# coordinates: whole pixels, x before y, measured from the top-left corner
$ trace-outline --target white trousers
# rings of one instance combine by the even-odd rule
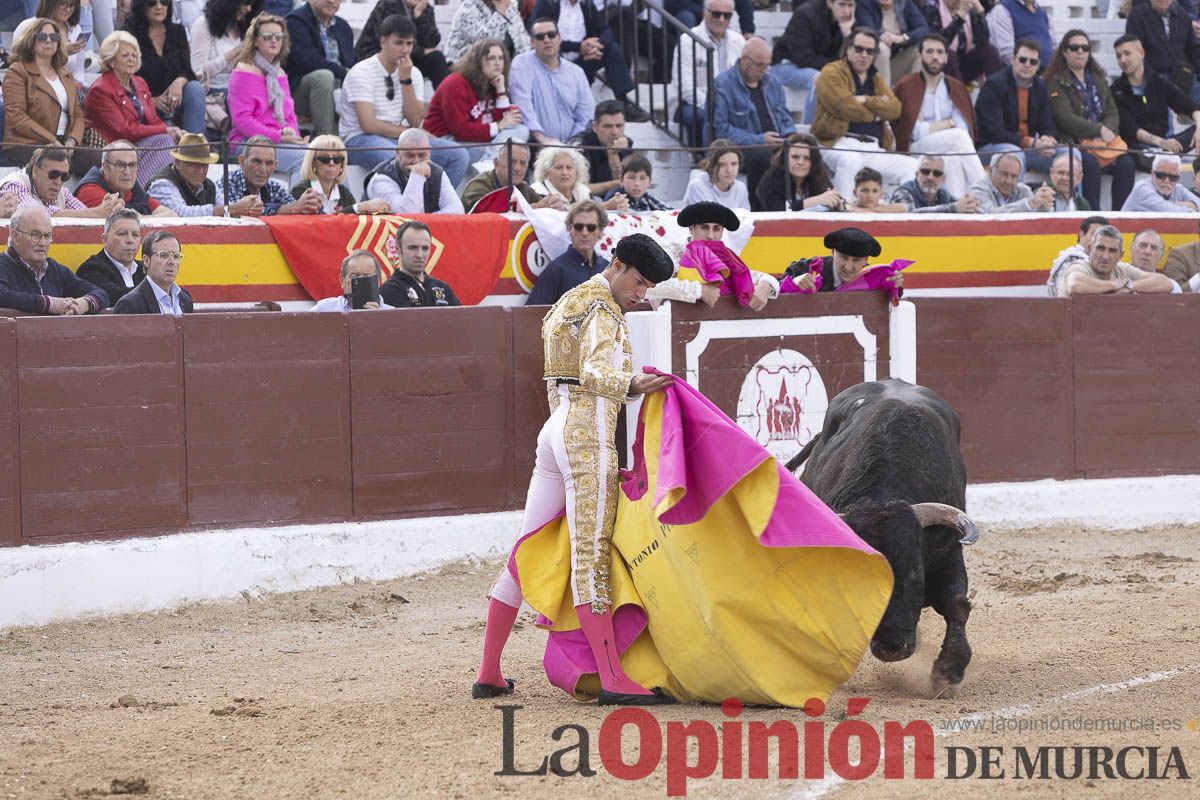
[[[567,454],[564,435],[570,403],[567,387],[558,387],[560,402],[540,431],[537,443],[535,462],[527,496],[520,532],[522,536],[547,524],[566,510],[569,529],[575,530],[574,480]],[[506,561],[490,594],[491,597],[513,607],[521,607],[522,597],[518,584],[509,571]]]
[[[971,153],[971,155],[958,155],[944,157],[945,179],[944,188],[955,199],[961,199],[971,185],[986,174],[978,155],[973,154],[976,148],[970,135],[965,129],[951,128],[927,135],[911,145],[909,150],[913,154],[941,154],[952,153],[956,154]]]
[[[879,171],[884,179],[884,198],[890,197],[891,191],[901,184],[914,178],[918,161],[907,156],[884,150],[876,142],[865,142],[849,137],[841,137],[834,145],[835,150],[825,151],[822,154],[832,172],[835,189],[844,197],[851,198],[853,194],[855,174],[864,167],[870,167]]]

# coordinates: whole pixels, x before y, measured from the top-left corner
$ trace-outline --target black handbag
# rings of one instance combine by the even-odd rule
[[[1171,82],[1182,92],[1189,95],[1196,79],[1194,68],[1190,64],[1184,63],[1177,63],[1172,70],[1171,75]]]

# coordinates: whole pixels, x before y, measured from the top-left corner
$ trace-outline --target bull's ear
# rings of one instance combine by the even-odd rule
[[[959,531],[961,537],[959,541],[961,545],[970,545],[975,543],[978,539],[979,534],[977,526],[965,512],[953,506],[939,503],[918,503],[911,506],[913,511],[922,527],[928,527],[936,525],[951,527]]]

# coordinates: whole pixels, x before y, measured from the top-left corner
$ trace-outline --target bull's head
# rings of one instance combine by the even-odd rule
[[[915,650],[917,625],[925,602],[926,589],[924,527],[943,525],[958,529],[962,537],[959,541],[968,544],[976,541],[978,533],[974,524],[965,513],[951,506],[933,503],[913,504],[895,500],[887,502],[855,505],[840,514],[862,539],[886,557],[893,572],[894,580],[891,598],[871,641],[871,652],[881,661],[899,661],[909,658]]]

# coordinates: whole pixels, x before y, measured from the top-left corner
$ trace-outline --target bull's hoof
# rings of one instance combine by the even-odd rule
[[[952,682],[944,677],[934,673],[930,679],[930,691],[932,699],[947,699],[957,697],[958,691],[962,685],[962,681]]]
[[[873,655],[879,660],[883,662],[894,662],[906,660],[914,653],[915,645],[902,645],[898,647],[888,647],[872,642],[870,648]]]

